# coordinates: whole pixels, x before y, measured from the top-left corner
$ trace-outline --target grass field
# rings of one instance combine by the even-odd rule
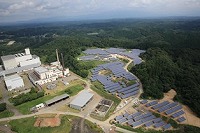
[[[0,112],[0,118],[4,118],[13,116],[15,114],[12,112],[7,110],[3,110],[5,111]]]
[[[45,96],[29,102],[27,102],[17,106],[15,107],[23,114],[30,114],[31,112],[30,113],[30,108],[34,107],[36,105],[44,102],[58,95],[65,94],[63,93],[67,93],[71,96],[72,96],[76,95],[79,92],[84,89],[81,85],[78,84],[78,85],[71,86],[65,89],[66,90],[59,91],[59,92],[47,95],[45,95]]]
[[[14,120],[10,121],[9,124],[11,125],[11,129],[16,132],[21,133],[69,133],[71,129],[70,117],[66,116],[63,116],[61,119],[61,125],[57,127],[34,127],[34,124],[36,120],[36,118],[32,117],[22,119]]]
[[[112,106],[109,110],[105,117],[104,118],[100,117],[99,118],[97,117],[93,117],[95,118],[104,121],[102,120],[106,120],[114,111],[121,101],[120,99],[115,96],[110,94],[105,91],[102,84],[97,81],[96,81],[92,83],[94,85],[92,86],[91,87],[92,91],[93,90],[106,99],[112,100],[114,102]]]
[[[61,121],[61,125],[57,127],[34,127],[34,124],[37,118],[38,117],[32,117],[26,118],[15,120],[10,121],[9,124],[11,125],[11,129],[16,132],[21,133],[70,133],[72,128],[72,121],[78,118],[79,117],[67,115],[62,115],[61,117],[60,115]],[[102,129],[100,128],[95,124],[87,120],[85,120],[85,124],[88,125],[93,132],[103,133]]]

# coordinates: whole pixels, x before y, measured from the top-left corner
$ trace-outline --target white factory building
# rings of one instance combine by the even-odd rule
[[[24,87],[24,84],[23,80],[18,74],[14,74],[14,75],[4,77],[6,87],[8,91],[15,90],[13,89],[18,89]]]
[[[69,74],[69,69],[67,68],[68,69],[63,69],[63,67],[62,67],[58,58],[57,49],[56,51],[57,57],[57,61],[55,62],[50,63],[50,66],[45,66],[43,67],[41,66],[33,69],[33,70],[34,71],[29,73],[29,78],[32,82],[33,83],[36,85],[36,84],[41,85],[45,84],[46,83],[55,81],[60,77],[68,76]]]
[[[69,106],[72,108],[79,110],[82,110],[91,99],[92,101],[92,99],[94,95],[95,94],[93,94],[86,90],[81,91],[76,97],[74,97],[76,98],[71,101]]]
[[[35,55],[31,55],[30,50],[31,49],[27,48],[25,49],[25,53],[20,53],[12,55],[1,56],[1,58],[3,65],[3,69],[5,70],[1,71],[0,72],[0,76],[4,76],[8,74],[19,72],[23,72],[22,71],[31,69],[35,67],[37,67],[41,65],[41,62],[39,57]]]

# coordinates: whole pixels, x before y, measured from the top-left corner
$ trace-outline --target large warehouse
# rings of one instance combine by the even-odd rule
[[[70,107],[78,110],[82,110],[91,99],[93,98],[94,94],[91,93],[86,90],[84,90],[80,93],[78,93],[80,94],[76,96],[76,98],[71,101],[70,106]]]
[[[41,65],[41,62],[39,57],[35,55],[31,55],[30,50],[28,47],[26,50],[25,48],[25,53],[20,53],[12,55],[1,56],[1,58],[3,65],[4,70],[0,72],[0,76],[2,76],[13,73],[20,72],[26,70],[33,69],[31,68],[37,67]]]
[[[17,74],[13,75],[4,77],[5,83],[8,91],[10,91],[14,89],[17,89],[25,86],[24,85],[23,79],[18,75]]]

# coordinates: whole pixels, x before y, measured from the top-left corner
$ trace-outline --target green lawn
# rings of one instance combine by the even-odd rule
[[[103,85],[97,81],[96,81],[92,83],[94,85],[92,86],[91,87],[92,91],[93,90],[106,99],[112,100],[114,102],[112,106],[109,110],[105,117],[104,118],[100,117],[101,118],[95,117],[94,118],[104,121],[102,120],[106,120],[114,111],[121,101],[120,99],[113,95],[108,93],[104,90]]]
[[[0,112],[0,118],[4,118],[13,116],[15,114],[12,112],[7,110],[3,110],[5,111]]]
[[[64,90],[59,92],[58,94],[68,93],[70,96],[73,96],[77,94],[82,90],[84,89],[83,86],[82,86],[78,84],[79,85],[76,85],[69,87],[68,88]]]
[[[34,107],[36,105],[44,102],[48,100],[53,98],[53,97],[69,92],[71,93],[68,95],[73,96],[77,94],[77,93],[84,89],[81,85],[75,85],[70,87],[69,87],[66,89],[62,91],[55,93],[57,94],[51,95],[45,95],[45,96],[32,101],[27,102],[17,106],[15,107],[23,114],[28,114],[32,113],[30,112],[30,108]]]
[[[127,68],[129,72],[132,68],[133,66],[134,68],[134,66],[133,62],[129,64]]]
[[[11,129],[16,132],[21,133],[69,133],[71,129],[71,124],[69,120],[68,116],[63,116],[61,119],[61,125],[57,127],[34,127],[34,125],[36,118],[32,117],[22,119],[14,120],[10,121],[9,124],[11,125]]]
[[[129,81],[127,82],[127,86],[130,86],[136,83],[136,81],[134,80]]]
[[[75,119],[79,118],[79,117],[68,115],[62,115],[61,117],[60,115],[61,121],[61,125],[57,127],[34,127],[34,124],[37,118],[32,117],[26,118],[15,120],[10,121],[9,124],[11,125],[11,129],[16,132],[21,133],[70,133],[70,132],[72,128],[72,124]],[[103,133],[102,129],[97,126],[97,125],[87,120],[84,120],[85,123],[92,131],[93,132]]]
[[[127,59],[121,58],[117,58],[119,59],[125,64],[126,64],[130,61]]]

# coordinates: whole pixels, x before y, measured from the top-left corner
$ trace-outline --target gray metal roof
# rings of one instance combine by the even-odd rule
[[[54,103],[65,98],[68,98],[70,96],[67,94],[63,94],[58,96],[57,96],[45,102],[45,104],[49,105],[50,104]]]
[[[14,80],[23,79],[17,74],[13,74],[15,75],[12,75],[4,77],[4,79],[5,81],[10,80]]]
[[[15,59],[15,55],[7,55],[5,56],[1,56],[2,61],[7,61],[8,60]]]
[[[36,63],[36,64],[29,65],[15,68],[7,70],[0,71],[0,76],[6,75],[9,74],[18,72],[22,72],[24,70],[29,70],[29,69],[37,67],[41,65],[40,63]]]
[[[44,67],[38,67],[34,69],[36,70],[35,71],[40,74],[47,72],[49,71]]]
[[[75,99],[72,100],[70,104],[75,105],[81,107],[82,107],[92,98],[94,94],[93,94],[86,90],[83,90],[83,91],[78,94],[80,95],[77,95]]]

